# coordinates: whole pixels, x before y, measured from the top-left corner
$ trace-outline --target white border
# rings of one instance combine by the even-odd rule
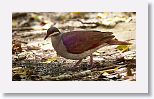
[[[0,24],[1,28],[0,32],[0,48],[1,46],[0,55],[0,91],[4,93],[148,93],[148,7],[147,3],[142,1],[138,2],[137,1],[137,0],[101,0],[39,0],[21,0],[6,0],[2,2],[0,2],[0,7],[1,11],[0,12]],[[11,51],[12,41],[12,12],[74,12],[72,11],[91,12],[126,12],[128,11],[133,12],[137,12],[136,36],[137,65],[137,81],[109,81],[111,82],[103,81],[12,81],[12,59],[11,55],[12,55]]]

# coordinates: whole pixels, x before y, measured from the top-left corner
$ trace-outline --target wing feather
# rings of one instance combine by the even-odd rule
[[[84,52],[85,51],[89,50],[98,46],[110,40],[115,36],[111,35],[113,34],[112,32],[108,32],[92,31],[73,31],[71,32],[63,33],[62,36],[63,43],[66,47],[67,51],[74,54],[79,54]]]

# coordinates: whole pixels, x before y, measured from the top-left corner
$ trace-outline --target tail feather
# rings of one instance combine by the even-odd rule
[[[111,45],[130,45],[132,44],[124,41],[119,41],[115,39],[113,39],[106,42]]]

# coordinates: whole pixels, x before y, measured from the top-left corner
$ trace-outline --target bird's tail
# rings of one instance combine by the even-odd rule
[[[117,39],[113,39],[106,42],[111,45],[130,45],[132,44],[125,41],[118,41]]]

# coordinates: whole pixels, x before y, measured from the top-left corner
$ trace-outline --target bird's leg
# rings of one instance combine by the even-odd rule
[[[93,66],[93,55],[91,53],[90,58],[90,64],[92,68]]]
[[[81,63],[82,59],[81,59],[73,66],[76,67]]]
[[[79,65],[81,63],[82,59],[78,60],[78,62],[72,67],[68,68],[68,70],[75,71],[79,70],[78,64]]]

